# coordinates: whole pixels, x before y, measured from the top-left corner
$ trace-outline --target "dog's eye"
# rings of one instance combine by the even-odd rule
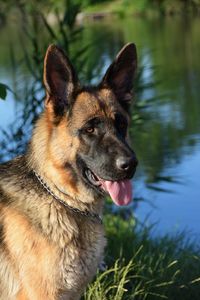
[[[90,119],[85,125],[82,130],[83,133],[88,134],[96,134],[98,133],[98,129],[101,123],[101,120],[97,117]]]
[[[93,126],[92,126],[85,128],[85,132],[90,134],[93,133],[94,133],[95,129]]]

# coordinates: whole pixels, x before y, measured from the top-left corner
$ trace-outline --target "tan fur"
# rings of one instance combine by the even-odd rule
[[[19,290],[21,291],[17,294],[16,299],[17,300],[27,300],[27,296],[25,294],[23,290]]]
[[[4,216],[5,236],[5,242],[10,255],[13,261],[21,262],[17,267],[17,271],[19,278],[23,278],[23,286],[26,291],[27,299],[55,299],[56,293],[55,294],[56,268],[56,251],[55,246],[50,244],[39,234],[32,227],[26,218],[13,209],[6,209],[2,212]],[[12,229],[16,227],[16,231]]]

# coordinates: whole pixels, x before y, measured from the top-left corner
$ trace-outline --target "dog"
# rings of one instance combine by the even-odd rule
[[[44,61],[44,84],[46,92],[45,107],[34,127],[32,137],[25,154],[5,163],[0,166],[0,300],[56,300],[60,299],[71,300],[79,300],[87,285],[93,278],[102,259],[106,241],[102,221],[103,200],[108,193],[116,205],[126,205],[130,203],[132,196],[131,179],[135,172],[137,164],[136,155],[129,145],[127,129],[130,121],[129,108],[132,97],[132,87],[137,64],[136,47],[132,42],[124,46],[106,72],[102,80],[98,86],[88,87],[81,86],[76,73],[69,59],[59,47],[52,45],[48,47]]]

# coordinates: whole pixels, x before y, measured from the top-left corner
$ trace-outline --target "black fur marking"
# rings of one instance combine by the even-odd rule
[[[3,224],[0,224],[0,244],[2,244],[4,240],[4,229]]]

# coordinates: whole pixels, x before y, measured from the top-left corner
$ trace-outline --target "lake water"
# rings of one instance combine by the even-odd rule
[[[85,24],[85,29],[79,41],[80,45],[92,44],[89,56],[90,60],[88,68],[81,70],[86,77],[93,75],[95,81],[99,78],[119,49],[127,42],[133,41],[137,44],[140,66],[144,67],[142,75],[144,83],[154,82],[149,88],[138,92],[137,97],[146,101],[147,107],[142,110],[143,123],[136,126],[133,121],[132,133],[134,146],[138,155],[140,163],[134,183],[134,191],[136,198],[140,198],[144,200],[135,203],[135,214],[142,223],[155,224],[154,231],[158,235],[167,233],[174,234],[186,229],[192,237],[199,241],[200,227],[200,57],[200,19],[178,18],[168,18],[164,20],[128,19],[114,19],[110,20],[106,19],[96,22],[89,22]],[[22,57],[18,29],[14,19],[13,23],[0,28],[1,47],[0,52],[0,81],[13,87],[13,74],[10,59],[10,44],[15,45],[14,50],[18,56]],[[16,114],[23,106],[23,95],[22,101],[16,102],[10,92],[5,102],[0,100],[0,126],[5,129],[16,118]],[[24,75],[28,76],[24,70]]]

